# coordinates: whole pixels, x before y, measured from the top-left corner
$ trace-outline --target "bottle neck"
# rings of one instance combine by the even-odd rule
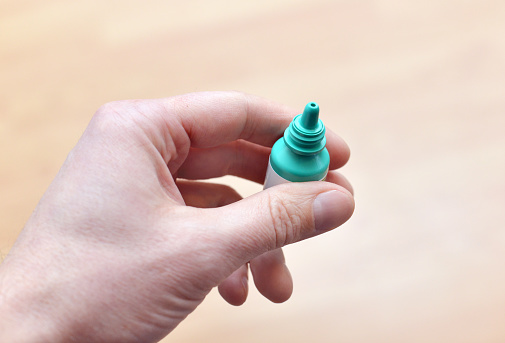
[[[318,153],[323,150],[326,144],[325,131],[325,127],[321,120],[317,120],[316,124],[308,128],[303,125],[305,119],[302,113],[294,118],[289,127],[285,130],[284,137],[285,144],[295,153],[301,155],[313,155]]]

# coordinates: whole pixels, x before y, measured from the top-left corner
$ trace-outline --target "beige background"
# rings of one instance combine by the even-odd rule
[[[337,231],[285,249],[296,285],[292,299],[283,305],[273,305],[253,291],[246,305],[234,309],[214,293],[163,342],[505,342],[505,4],[504,0],[372,1],[341,0],[337,1],[297,0],[215,1],[138,1],[2,0],[0,6],[0,250],[6,254],[29,215],[97,108],[103,103],[117,99],[163,97],[192,91],[234,89],[262,95],[301,109],[309,100],[319,102],[323,121],[347,140],[353,155],[343,172],[354,183],[357,205],[354,217]],[[260,190],[255,184],[224,178],[246,196]]]

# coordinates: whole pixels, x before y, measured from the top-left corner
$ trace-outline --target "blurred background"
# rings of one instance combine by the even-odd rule
[[[216,291],[163,342],[505,342],[505,2],[501,0],[377,1],[334,0],[178,1],[87,0],[0,0],[0,249],[5,256],[39,199],[99,106],[108,101],[135,98],[155,98],[202,90],[239,90],[267,97],[300,109],[309,101],[319,102],[323,122],[347,141],[352,151],[351,161],[341,170],[355,186],[356,212],[350,221],[331,233],[284,249],[296,284],[292,299],[282,305],[270,304],[253,289],[244,307],[232,307],[220,299]],[[219,180],[235,187],[244,197],[259,191],[261,186],[229,177]]]

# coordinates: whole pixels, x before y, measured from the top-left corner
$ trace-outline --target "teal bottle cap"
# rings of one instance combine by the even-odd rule
[[[284,133],[284,140],[287,146],[294,152],[303,155],[309,155],[318,153],[324,148],[326,143],[325,132],[325,126],[319,118],[319,108],[318,104],[314,102],[311,102],[306,105],[302,114],[296,116]]]

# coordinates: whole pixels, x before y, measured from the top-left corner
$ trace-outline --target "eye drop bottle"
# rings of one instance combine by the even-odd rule
[[[264,189],[283,183],[290,182],[321,181],[325,179],[329,168],[330,157],[326,148],[325,127],[319,117],[319,106],[314,102],[310,102],[306,106],[302,114],[296,116],[284,133],[283,137],[278,140],[273,146],[265,179]]]

